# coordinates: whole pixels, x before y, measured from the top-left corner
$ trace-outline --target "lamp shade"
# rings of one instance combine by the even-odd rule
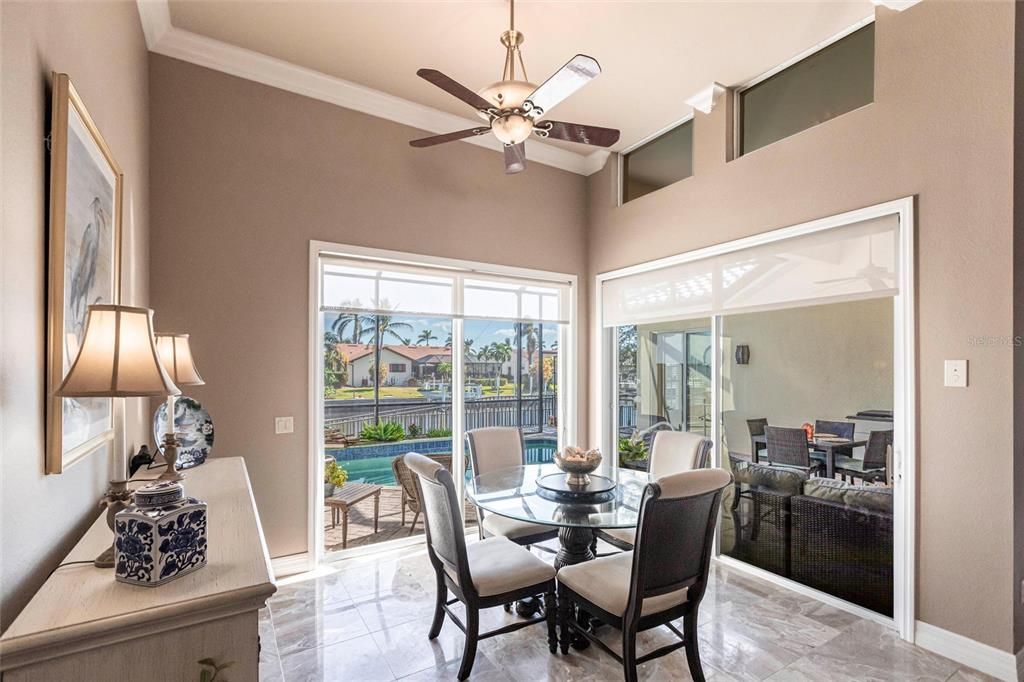
[[[156,346],[164,369],[176,385],[201,385],[205,383],[196,368],[190,346],[188,334],[177,334],[155,333]]]
[[[162,366],[156,349],[152,328],[152,309],[114,305],[91,305],[89,309],[84,337],[78,355],[66,377],[57,391],[57,395],[68,397],[162,397],[181,393]]]

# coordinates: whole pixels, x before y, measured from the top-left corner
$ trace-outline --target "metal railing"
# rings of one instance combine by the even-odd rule
[[[545,394],[541,400],[536,397],[496,397],[465,401],[465,426],[467,430],[491,426],[520,426],[527,430],[539,431],[548,425],[549,419],[557,414],[557,394]],[[422,435],[432,430],[452,430],[451,403],[416,401],[394,401],[379,404],[379,418],[382,423],[389,422],[400,424],[408,435],[412,426]],[[340,417],[324,418],[325,433],[354,437],[359,435],[364,425],[374,423],[374,414],[372,410]]]

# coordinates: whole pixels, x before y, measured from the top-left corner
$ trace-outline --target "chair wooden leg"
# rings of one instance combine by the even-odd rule
[[[403,488],[401,495],[401,527],[404,527],[406,519],[406,494]]]
[[[459,680],[464,680],[468,678],[470,674],[474,663],[479,633],[479,612],[477,608],[467,605],[466,612],[466,639],[464,651],[459,671],[457,676]]]
[[[547,622],[549,651],[553,654],[556,653],[558,643],[556,631],[557,608],[557,598],[553,587],[552,590],[546,593],[544,597],[544,605]]]
[[[571,615],[572,605],[571,600],[564,592],[560,590],[557,596],[557,610],[560,634],[560,638],[559,643],[562,654],[568,654],[572,637],[572,633],[569,624],[569,619]]]
[[[415,529],[415,526],[419,516],[420,511],[417,511],[414,515],[410,529],[408,535],[412,535]]]
[[[440,571],[436,571],[436,600],[433,621],[428,635],[428,639],[434,640],[441,631],[446,613],[444,607],[448,593],[444,579]]]
[[[694,682],[704,682],[705,680],[699,654],[699,643],[697,633],[697,611],[695,609],[683,618],[685,650],[690,674]]]
[[[638,675],[636,659],[636,632],[634,628],[625,627],[622,632],[622,662],[624,670],[624,679],[628,682],[636,682],[638,679]]]

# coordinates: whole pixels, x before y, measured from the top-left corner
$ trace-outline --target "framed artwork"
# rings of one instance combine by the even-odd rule
[[[46,474],[61,473],[65,468],[114,440],[115,428],[112,398],[61,398],[54,394],[76,357],[83,334],[89,304],[120,302],[120,277],[123,174],[67,75],[54,73],[52,77],[52,112],[50,141],[49,272],[48,302],[47,413]]]

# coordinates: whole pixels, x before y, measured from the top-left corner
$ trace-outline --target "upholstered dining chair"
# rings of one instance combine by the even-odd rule
[[[473,476],[478,476],[502,469],[520,466],[526,464],[526,452],[522,431],[515,427],[485,427],[467,432]],[[478,529],[481,539],[498,536],[506,537],[519,545],[531,545],[557,537],[558,531],[556,527],[530,523],[494,514],[486,514],[478,508],[479,521]]]
[[[682,472],[662,477],[647,485],[642,496],[636,548],[632,551],[608,556],[561,568],[558,574],[558,590],[561,651],[567,654],[572,636],[577,633],[597,645],[622,664],[627,682],[637,680],[637,665],[684,647],[691,676],[697,682],[704,680],[699,654],[697,632],[698,610],[707,585],[712,542],[722,491],[731,482],[731,474],[718,468]],[[574,605],[606,624],[621,630],[622,650],[621,656],[571,617]],[[636,650],[637,633],[664,625],[681,640],[639,656]],[[671,622],[683,618],[683,632],[679,631]]]
[[[825,470],[825,463],[812,459],[809,452],[806,432],[801,428],[794,428],[766,426],[765,433],[767,448],[767,458],[770,466],[784,467],[801,471],[809,475],[815,474],[820,476]]]
[[[465,633],[465,644],[458,679],[467,679],[472,669],[479,640],[506,633],[537,623],[547,622],[549,650],[554,653],[557,647],[556,630],[555,569],[526,549],[504,537],[496,536],[466,545],[459,502],[451,474],[439,463],[415,452],[404,456],[405,463],[415,475],[424,518],[428,555],[435,572],[437,589],[434,617],[427,638],[434,639],[439,635],[446,615]],[[485,633],[479,633],[479,610],[538,595],[544,595],[544,615],[516,622]],[[449,608],[459,600],[465,605],[465,623]],[[448,600],[449,590],[456,596]]]
[[[706,468],[709,462],[712,440],[695,433],[682,431],[659,431],[655,436],[649,459],[649,472],[652,477],[666,476],[670,474]],[[619,549],[632,549],[635,541],[636,529],[632,528],[599,530],[597,536]]]
[[[836,457],[835,471],[840,474],[845,481],[848,475],[851,479],[858,478],[865,482],[888,481],[887,470],[888,466],[887,457],[887,450],[892,446],[893,434],[892,430],[870,432],[863,460],[841,455]]]

